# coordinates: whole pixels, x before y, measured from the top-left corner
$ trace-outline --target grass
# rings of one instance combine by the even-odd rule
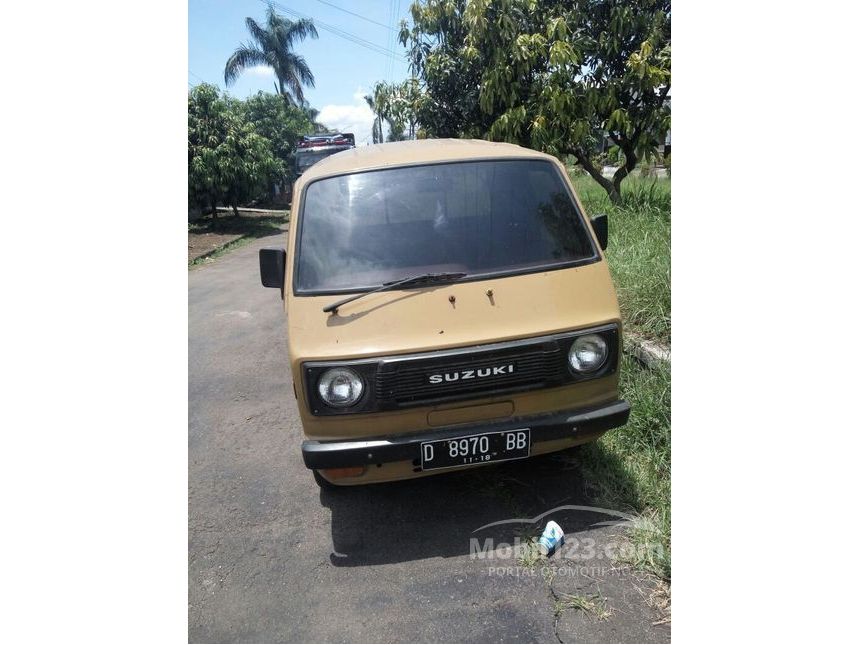
[[[546,561],[546,558],[541,553],[538,547],[538,543],[537,538],[532,537],[522,544],[522,550],[517,559],[518,565],[527,568],[534,568],[538,563]]]
[[[589,177],[572,177],[577,190],[589,216],[604,212],[609,216],[610,238],[607,256],[618,294],[623,320],[628,329],[666,344],[671,344],[670,257],[670,183],[668,179],[629,178],[622,185],[622,204],[616,206],[610,202],[604,190]]]
[[[598,441],[582,448],[580,455],[587,484],[599,505],[635,513],[642,520],[630,533],[631,548],[621,555],[621,559],[669,581],[671,577],[671,372],[668,364],[647,368],[626,353],[622,358],[620,388],[622,397],[631,404],[631,416],[627,424],[606,434]],[[670,182],[664,179],[630,178],[622,186],[622,204],[612,205],[602,188],[589,177],[574,177],[575,186],[590,216],[606,211],[610,220],[610,241],[607,256],[617,290],[626,333],[633,332],[669,345],[671,337],[670,279]]]
[[[593,616],[598,620],[604,620],[611,616],[611,611],[607,606],[605,599],[598,594],[577,595],[569,594],[562,594],[555,604],[555,615],[558,616],[565,611],[571,609],[576,609],[585,613]]]
[[[188,227],[189,233],[214,233],[228,235],[241,235],[241,237],[218,247],[195,259],[189,261],[189,268],[209,262],[237,248],[245,245],[258,238],[271,235],[282,229],[283,225],[289,221],[289,211],[283,216],[251,216],[235,217],[231,216],[214,218],[207,216],[189,223]]]
[[[668,365],[646,368],[629,356],[623,355],[621,370],[621,396],[631,404],[631,417],[626,425],[608,432],[596,442],[583,447],[580,456],[587,485],[600,506],[636,513],[640,521],[630,534],[631,544],[620,556],[622,560],[667,580],[671,579],[671,433],[670,426],[671,406],[670,369]]]

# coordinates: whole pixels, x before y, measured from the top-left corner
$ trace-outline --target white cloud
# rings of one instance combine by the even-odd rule
[[[361,146],[372,141],[372,131],[374,114],[363,98],[365,91],[359,87],[353,95],[353,103],[348,105],[331,104],[323,106],[318,117],[318,121],[332,129],[343,132],[351,132],[355,135],[356,145]]]
[[[250,74],[257,76],[266,77],[274,77],[274,72],[272,68],[264,65],[256,65],[245,70]]]

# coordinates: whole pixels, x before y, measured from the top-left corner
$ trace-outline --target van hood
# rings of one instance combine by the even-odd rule
[[[321,309],[345,297],[341,295],[288,297],[287,309],[290,357],[294,361],[346,359],[407,353],[490,343],[542,335],[597,325],[620,320],[616,296],[605,260],[585,266],[478,281],[433,286],[371,294],[342,306],[336,314],[324,313]]]

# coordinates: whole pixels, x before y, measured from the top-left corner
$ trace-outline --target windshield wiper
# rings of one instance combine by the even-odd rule
[[[371,294],[387,291],[402,287],[437,284],[456,281],[468,275],[463,272],[452,272],[450,273],[429,273],[413,276],[403,279],[384,283],[379,287],[369,291],[354,295],[329,305],[323,308],[324,313],[332,312],[337,313],[338,308],[343,305]]]

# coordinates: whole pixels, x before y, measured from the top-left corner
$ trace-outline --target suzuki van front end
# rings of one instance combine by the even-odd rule
[[[543,454],[590,441],[627,421],[630,405],[619,399],[618,386],[622,327],[615,292],[603,252],[607,234],[605,218],[588,222],[562,164],[549,155],[507,144],[456,140],[428,140],[371,146],[337,154],[315,165],[297,182],[287,248],[261,250],[262,283],[281,288],[285,300],[289,354],[296,398],[305,436],[301,447],[304,462],[321,484],[351,485],[421,476]]]

